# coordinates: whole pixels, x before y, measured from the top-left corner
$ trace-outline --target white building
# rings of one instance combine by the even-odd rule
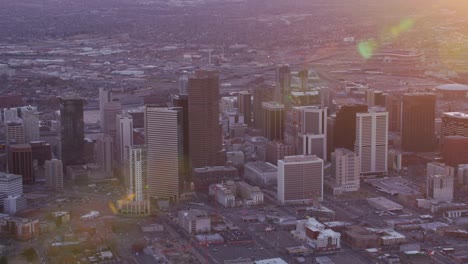
[[[370,109],[372,110],[368,113],[356,113],[356,134],[355,149],[354,151],[359,158],[360,162],[361,175],[378,175],[387,174],[388,168],[388,112],[382,112]]]
[[[261,161],[256,161],[254,162],[250,162],[244,165],[244,177],[254,183],[258,185],[263,186],[276,185],[277,183],[278,172],[278,168],[274,165],[270,163]]]
[[[211,220],[205,211],[200,210],[196,209],[191,209],[193,210],[181,211],[178,212],[178,222],[188,233],[193,234],[207,233],[211,231]]]
[[[246,204],[251,205],[259,205],[263,204],[264,200],[264,196],[259,187],[255,186],[253,186],[245,182],[236,182],[236,191],[239,196],[243,199]]]
[[[16,201],[19,197],[23,197],[23,184],[21,175],[9,174],[4,172],[0,172],[0,207],[4,205],[4,211],[9,215],[12,211],[16,212]],[[4,204],[8,202],[10,204]],[[7,208],[5,206],[11,206]],[[15,208],[12,207],[14,204]],[[19,210],[24,209],[23,207]]]
[[[118,161],[123,165],[128,159],[129,154],[127,149],[133,145],[133,119],[131,115],[127,114],[123,114],[121,115],[117,115],[116,120],[117,133],[116,138],[116,148]]]
[[[37,111],[37,107],[30,106],[26,106],[21,108],[24,130],[25,137],[25,141],[28,143],[32,141],[36,141],[40,140],[39,131],[39,112]]]
[[[323,160],[315,156],[301,156],[288,156],[283,159],[278,161],[278,170],[277,199],[282,204],[300,204],[316,202],[323,200]]]
[[[13,122],[19,118],[18,113],[18,109],[16,108],[3,108],[2,110],[2,114],[1,118],[3,123]]]
[[[453,177],[455,173],[455,169],[443,163],[437,162],[431,162],[427,164],[427,176],[428,178],[434,175],[449,175]]]
[[[9,196],[3,200],[4,213],[12,215],[21,210],[26,209],[26,199],[23,195],[19,195],[17,196]]]
[[[468,185],[468,164],[460,164],[458,167],[458,171],[457,175],[458,179],[458,184],[465,185],[463,186]]]
[[[7,122],[5,127],[5,131],[6,139],[8,144],[13,143],[20,144],[24,144],[26,143],[25,132],[23,122],[19,117],[15,121]]]
[[[179,170],[182,154],[182,143],[183,127],[181,113],[177,108],[163,108],[150,106],[146,106],[145,111],[145,138],[147,147],[148,185],[148,190],[150,197],[169,199],[173,201],[178,201],[179,197]]]
[[[100,125],[103,130],[104,127],[104,105],[107,103],[111,102],[111,89],[107,88],[100,87],[99,90],[99,100],[100,118]]]
[[[236,206],[236,202],[235,195],[236,195],[235,188],[230,188],[226,185],[222,184],[211,184],[209,187],[209,195],[214,197],[215,201],[217,202],[225,207],[232,207]]]
[[[440,202],[448,202],[453,200],[454,182],[454,177],[451,175],[433,175],[428,177],[427,188],[427,198],[436,200]]]
[[[57,191],[62,191],[64,190],[63,185],[63,165],[61,160],[54,159],[45,161],[44,167],[45,169],[45,173],[46,185]]]
[[[331,157],[332,161],[332,174],[335,178],[335,182],[340,188],[342,192],[358,191],[360,184],[360,161],[358,156],[353,152],[347,149],[342,148],[338,148],[333,152]]]

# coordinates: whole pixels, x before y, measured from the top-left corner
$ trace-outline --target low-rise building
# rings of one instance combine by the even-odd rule
[[[278,170],[276,166],[270,163],[261,161],[248,162],[250,163],[245,164],[244,169],[244,177],[251,182],[261,186],[269,186],[277,184]]]
[[[0,220],[0,232],[6,235],[6,236],[10,236],[20,240],[29,240],[39,235],[39,219],[32,220],[24,218],[12,217],[2,217]]]
[[[211,220],[205,211],[196,209],[181,211],[178,212],[178,219],[179,223],[188,233],[192,234],[196,234],[207,233],[211,231]]]
[[[354,226],[348,226],[344,232],[342,233],[343,235],[343,241],[344,241],[353,248],[360,248],[362,249],[367,248],[374,247],[379,244],[378,243],[379,239],[378,236],[363,227],[356,225],[352,225]]]
[[[224,206],[225,207],[236,207],[235,190],[230,189],[228,185],[222,184],[211,184],[209,188],[209,195],[214,197],[215,201]]]
[[[297,221],[296,230],[290,232],[296,237],[307,242],[311,247],[320,252],[337,250],[341,248],[341,234],[330,229],[326,229],[324,225],[313,218],[309,218],[309,219]]]
[[[245,203],[249,205],[259,205],[263,204],[264,200],[264,196],[259,187],[250,185],[248,183],[244,182],[236,182],[236,186],[237,194],[243,199],[244,199]]]

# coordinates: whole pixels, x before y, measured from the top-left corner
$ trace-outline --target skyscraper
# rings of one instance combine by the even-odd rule
[[[191,180],[189,152],[189,124],[188,101],[188,94],[179,95],[173,95],[172,100],[172,104],[174,107],[181,108],[182,110],[183,135],[183,150],[182,165],[180,173],[184,180],[188,184]]]
[[[298,76],[299,74],[300,87],[301,91],[305,92],[307,90],[308,80],[308,70],[301,70],[303,71],[299,71]]]
[[[180,179],[180,166],[182,165],[183,147],[183,134],[182,109],[178,108],[164,108],[147,106],[145,112],[146,135],[148,176],[148,193],[150,197],[161,199],[168,199],[174,202],[178,201],[179,195],[179,190],[181,185],[182,179]]]
[[[323,200],[323,160],[315,156],[288,156],[283,159],[278,161],[278,201],[282,204],[301,204],[320,201]]]
[[[284,140],[285,124],[285,109],[284,105],[274,102],[265,102],[261,104],[263,108],[262,118],[263,122],[262,123],[262,130],[263,136],[271,140],[275,140],[282,141]]]
[[[347,149],[342,148],[338,148],[331,154],[332,166],[332,175],[335,179],[335,183],[340,187],[342,192],[358,191],[360,184],[360,161],[358,156],[353,152]]]
[[[64,190],[63,185],[63,165],[61,160],[53,159],[45,161],[45,162],[44,168],[45,166],[45,177],[47,186],[51,187],[53,190],[62,192]]]
[[[254,88],[253,93],[253,112],[254,124],[255,128],[261,129],[262,128],[263,120],[262,118],[263,108],[262,106],[263,102],[268,102],[273,100],[274,98],[274,93],[275,91],[273,87],[268,87],[270,86],[262,85],[264,86],[259,86]]]
[[[356,113],[356,129],[355,152],[360,161],[361,175],[375,175],[386,174],[388,170],[387,168],[388,148],[388,112],[380,112],[372,110],[368,113]]]
[[[96,141],[96,159],[102,171],[106,173],[108,177],[112,174],[113,166],[113,152],[114,146],[112,138],[109,135],[105,134],[99,134]]]
[[[83,107],[84,102],[83,99],[62,99],[60,103],[61,134],[61,153],[63,165],[66,169],[66,166],[80,164],[83,162],[84,146],[84,130]]]
[[[28,144],[17,144],[9,146],[9,164],[8,169],[9,167],[9,172],[14,174],[21,175],[23,179],[23,184],[34,184],[35,180],[33,167],[32,152],[31,146]]]
[[[468,114],[460,112],[445,112],[442,116],[441,138],[441,142],[444,142],[445,137],[450,136],[459,136],[468,137]]]
[[[37,141],[40,139],[39,134],[39,114],[36,107],[31,106],[21,107],[21,112],[22,116],[25,135],[25,140],[28,144],[32,141]]]
[[[435,118],[436,96],[430,93],[412,93],[403,95],[402,112],[402,125],[401,142],[403,151],[420,152],[429,152],[434,150],[435,138]]]
[[[147,182],[147,146],[139,145],[129,147],[129,158],[127,164],[126,183],[128,198],[118,201],[118,208],[121,213],[134,214],[149,214],[150,210],[150,205],[148,193]]]
[[[179,93],[181,95],[187,95],[188,91],[187,92],[188,81],[188,77],[185,71],[178,79]]]
[[[244,116],[244,123],[248,125],[252,124],[252,94],[246,91],[240,91],[238,95],[238,112]]]
[[[400,132],[401,130],[401,112],[402,100],[401,96],[397,95],[388,95],[386,98],[386,108],[389,113],[389,131]]]
[[[276,71],[276,92],[275,101],[284,104],[286,110],[289,110],[291,106],[291,99],[290,101],[291,93],[290,95],[291,89],[291,71],[289,65],[278,65]]]
[[[215,71],[199,70],[189,77],[188,83],[189,105],[189,153],[191,168],[219,165],[225,161],[222,155],[222,130],[219,119],[219,74]]]
[[[104,105],[107,103],[111,102],[112,97],[111,96],[111,89],[109,88],[100,87],[99,90],[99,101],[100,119],[100,125],[103,130],[104,122]]]
[[[15,122],[7,122],[5,128],[5,132],[8,145],[9,144],[22,144],[26,143],[25,133],[24,126],[22,120],[18,118]]]
[[[116,119],[116,123],[117,131],[115,147],[118,154],[118,160],[122,165],[127,161],[128,157],[128,148],[133,145],[133,119],[131,115],[127,114],[123,114],[121,115],[117,115]]]
[[[335,124],[334,129],[334,148],[345,148],[350,150],[354,150],[354,145],[356,137],[356,113],[364,113],[368,111],[368,106],[360,104],[351,104],[347,105],[343,105],[336,114]]]
[[[305,155],[315,155],[325,160],[327,160],[327,111],[327,107],[313,106],[306,106],[302,107],[296,107],[292,109],[298,117],[298,129],[299,131],[297,135],[298,139],[298,147],[297,145],[298,154]]]

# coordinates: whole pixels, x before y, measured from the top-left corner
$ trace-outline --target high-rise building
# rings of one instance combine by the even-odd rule
[[[299,134],[299,138],[298,142],[299,144],[297,148],[300,155],[315,155],[324,160],[328,160],[327,155],[327,144],[326,135],[324,134]]]
[[[186,73],[184,72],[178,79],[179,94],[182,95],[187,95],[188,93],[188,88],[187,90],[188,84],[188,77]]]
[[[31,146],[28,144],[17,144],[9,146],[9,164],[8,169],[9,167],[9,172],[14,174],[21,175],[23,180],[23,184],[34,184],[35,180],[33,167],[32,152]]]
[[[445,163],[453,167],[455,167],[461,164],[468,164],[468,137],[458,136],[445,136],[444,142],[441,151],[441,155]]]
[[[308,70],[301,70],[303,71],[299,71],[298,76],[299,76],[300,86],[300,90],[305,92],[307,90],[308,80]]]
[[[259,86],[254,88],[253,93],[253,112],[254,124],[255,128],[261,129],[262,127],[263,121],[262,116],[263,112],[263,108],[262,106],[263,102],[268,102],[273,100],[274,98],[274,89],[275,88],[264,85],[263,86]]]
[[[368,112],[368,106],[359,104],[352,104],[348,105],[343,105],[336,114],[335,124],[334,129],[334,148],[345,148],[350,150],[354,150],[354,145],[356,138],[356,113],[364,113]]]
[[[441,139],[442,144],[446,136],[459,136],[468,137],[468,114],[460,112],[447,112],[442,115]]]
[[[122,107],[120,101],[116,100],[112,101],[104,104],[104,108],[103,111],[104,117],[102,129],[103,133],[110,136],[114,145],[115,146],[117,141],[117,115],[121,114],[122,112]],[[112,155],[113,154],[112,158],[115,160],[118,160],[118,152],[114,146]]]
[[[287,156],[292,156],[295,154],[295,150],[294,146],[278,141],[271,141],[267,143],[266,144],[266,161],[272,164],[277,165],[278,160],[280,160]]]
[[[429,93],[412,93],[403,95],[402,110],[402,125],[401,142],[403,151],[420,152],[429,152],[434,150],[435,138],[435,121],[436,95]]]
[[[244,116],[244,123],[248,125],[252,124],[252,94],[246,91],[240,91],[238,95],[238,112]]]
[[[332,166],[332,177],[334,177],[336,183],[340,188],[342,193],[343,192],[357,191],[360,186],[360,161],[358,156],[353,152],[347,149],[342,148],[338,148],[331,154]]]
[[[61,144],[61,158],[64,167],[70,165],[83,164],[84,146],[84,130],[83,107],[84,103],[83,99],[62,99],[60,103]]]
[[[5,128],[5,132],[8,145],[9,144],[22,144],[26,143],[25,132],[23,123],[21,119],[17,119],[17,121],[13,122],[7,122]]]
[[[453,200],[454,180],[453,175],[444,175],[436,174],[428,177],[427,182],[427,198],[436,200],[440,202],[449,202]]]
[[[35,141],[28,143],[31,147],[32,151],[32,158],[34,163],[37,163],[38,166],[43,166],[46,160],[48,160],[52,159],[52,148],[50,144],[44,141]]]
[[[150,197],[161,199],[168,199],[174,202],[178,201],[180,188],[182,181],[180,177],[180,168],[182,164],[183,150],[183,134],[182,109],[178,108],[164,108],[147,106],[145,114],[147,155],[148,177],[148,193]],[[191,139],[195,140],[197,137]],[[191,91],[189,86],[189,92]]]
[[[261,104],[263,108],[262,120],[263,120],[262,124],[262,128],[263,136],[271,140],[284,141],[285,123],[285,109],[284,105],[274,102],[265,102]]]
[[[0,172],[0,194],[3,194],[7,196],[18,196],[23,194],[23,185],[22,176],[20,175],[13,174],[2,172]],[[2,202],[2,199],[0,199],[0,202]]]
[[[278,65],[278,66],[276,70],[276,86],[275,101],[280,103],[283,104],[286,110],[289,110],[291,106],[290,96],[291,88],[291,73],[290,66],[288,65]]]
[[[99,101],[100,119],[100,125],[103,130],[104,122],[104,105],[107,103],[111,102],[112,97],[111,96],[111,89],[109,88],[100,87],[99,90]]]
[[[386,99],[387,95],[382,91],[378,90],[377,90],[370,89],[366,90],[366,102],[369,106],[373,107],[376,106],[385,107],[386,105]]]
[[[326,137],[327,141],[327,160],[330,160],[331,158],[331,154],[334,150],[335,149],[334,138],[335,131],[336,115],[332,115],[327,118],[327,133]]]
[[[127,161],[126,185],[127,189],[127,199],[121,200],[118,201],[118,208],[121,213],[134,214],[149,214],[150,210],[150,205],[147,187],[148,174],[147,173],[147,150],[146,146],[141,145],[137,146],[129,146],[129,157]]]
[[[189,127],[188,98],[188,94],[182,95],[174,95],[172,98],[172,104],[174,107],[181,108],[182,110],[183,135],[183,150],[182,165],[180,173],[186,183],[192,182],[191,181],[190,165],[189,158]]]
[[[21,108],[21,114],[23,121],[25,140],[28,144],[32,141],[37,141],[40,139],[39,134],[39,112],[37,111],[37,107],[30,106],[26,106]]]
[[[18,109],[20,109],[16,107],[14,108],[4,108],[0,109],[1,116],[0,116],[2,123],[14,122],[16,120],[20,117],[18,114]]]
[[[304,156],[290,156],[278,161],[278,201],[282,204],[301,204],[313,202],[317,202],[323,200],[323,160],[315,156]]]
[[[449,175],[454,176],[455,172],[455,170],[454,168],[443,163],[437,162],[431,162],[427,164],[427,178],[428,178],[434,175]]]
[[[297,153],[301,155],[315,155],[325,160],[328,160],[327,155],[327,108],[318,106],[306,106],[302,107],[297,107],[293,108],[293,114],[297,115],[298,122],[297,123],[299,131],[297,135],[298,138]]]
[[[222,130],[219,119],[219,77],[218,72],[214,71],[199,70],[189,77],[188,83],[189,105],[189,109],[188,113],[189,117],[189,153],[191,168],[194,168],[217,165],[224,162],[222,154]]]
[[[356,113],[356,127],[355,154],[359,157],[361,173],[363,175],[379,175],[386,174],[388,170],[388,165],[387,161],[388,157],[388,112],[372,111],[368,113]]]
[[[123,114],[121,115],[117,115],[116,120],[117,133],[116,138],[117,139],[115,144],[116,150],[118,154],[118,160],[122,165],[127,161],[128,157],[128,151],[129,147],[133,145],[133,119],[131,115],[127,114]]]
[[[111,175],[112,174],[113,166],[113,150],[114,146],[112,138],[109,135],[105,134],[99,134],[96,141],[96,159],[102,171],[106,173],[107,175]]]
[[[402,105],[402,101],[401,96],[397,95],[387,95],[386,100],[386,108],[389,114],[389,131],[397,132],[401,132],[401,120],[402,108],[401,110]]]
[[[44,165],[45,169],[45,173],[46,185],[52,188],[53,190],[61,192],[64,190],[63,173],[63,165],[61,160],[53,159],[49,160],[47,160]]]

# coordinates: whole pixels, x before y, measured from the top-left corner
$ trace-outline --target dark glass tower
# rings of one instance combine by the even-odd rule
[[[182,121],[182,128],[183,132],[182,133],[183,137],[182,150],[183,148],[182,154],[182,158],[180,172],[181,176],[186,183],[190,182],[191,178],[189,162],[189,116],[188,99],[188,95],[184,94],[178,95],[173,95],[172,100],[172,105],[178,109],[180,109],[182,113],[181,115]]]
[[[82,99],[74,98],[72,99],[61,99],[60,104],[61,138],[61,153],[64,170],[69,165],[83,164],[84,138],[84,129],[83,110],[84,100]]]
[[[222,135],[221,126],[219,120],[219,74],[215,71],[199,70],[189,77],[188,84],[188,93],[189,139],[189,155],[191,168],[196,168],[219,165],[224,161],[222,153]]]
[[[368,106],[361,104],[352,104],[348,105],[343,105],[340,109],[336,114],[335,124],[334,129],[334,148],[345,148],[352,151],[354,150],[354,145],[356,137],[356,114],[368,112]]]
[[[434,150],[435,142],[435,118],[436,98],[435,94],[427,93],[413,93],[409,94],[404,94],[402,102],[402,116],[401,114],[402,122],[402,148],[404,151],[419,152],[429,152]]]

